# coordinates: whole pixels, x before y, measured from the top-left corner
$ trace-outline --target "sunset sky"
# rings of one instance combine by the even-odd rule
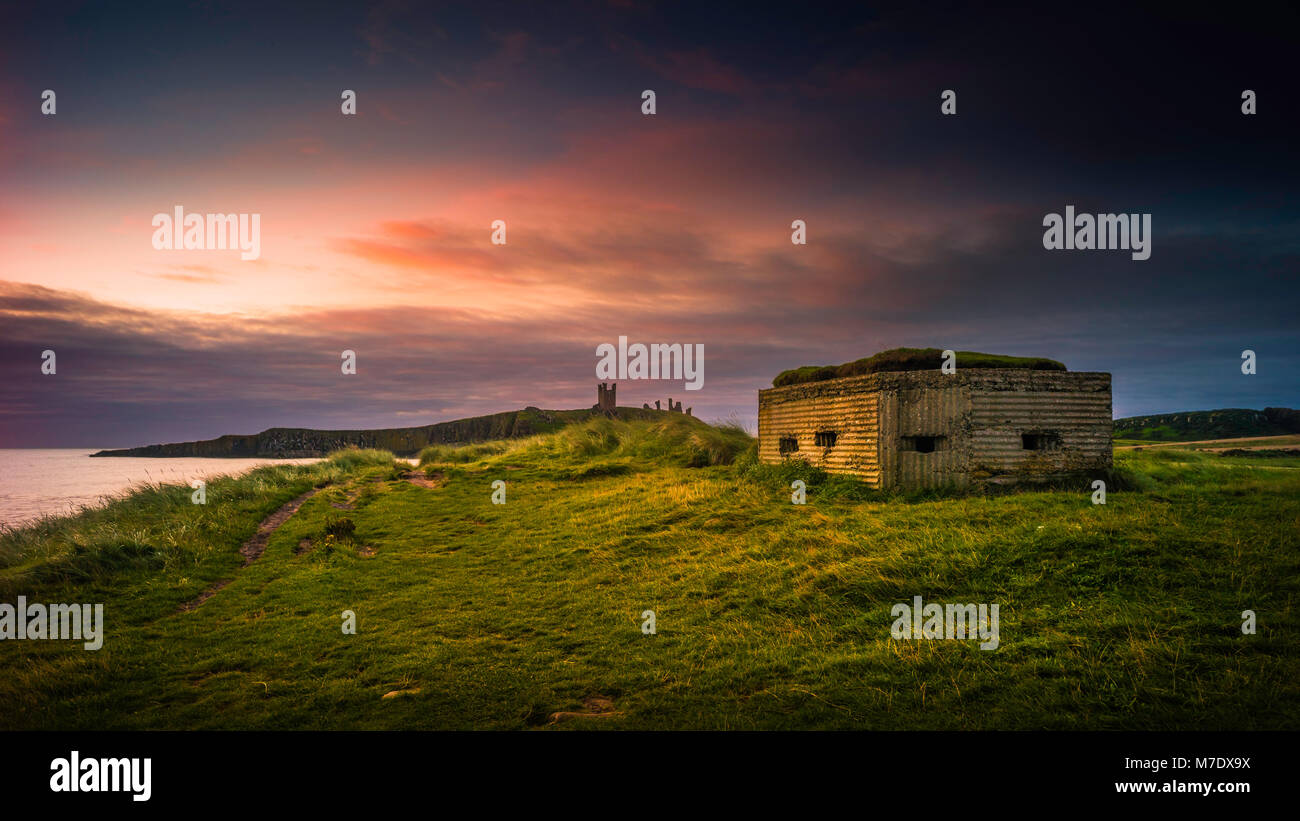
[[[910,12],[854,6],[660,4],[631,0],[587,3],[349,4],[54,4],[0,13],[0,447],[117,447],[255,432],[271,426],[346,428],[409,426],[524,407],[577,408],[595,403],[596,346],[618,340],[704,344],[704,390],[684,392],[681,381],[620,382],[620,405],[675,398],[707,420],[735,417],[753,427],[757,393],[783,368],[841,362],[900,345],[1043,356],[1114,375],[1115,415],[1228,407],[1300,406],[1300,213],[1294,11],[1244,14],[1236,29],[1209,18],[1122,17],[1123,10],[1007,21],[925,4]],[[1152,214],[1152,258],[1135,262],[1126,251],[1045,251],[1042,218],[1071,204],[1079,211]],[[261,213],[261,258],[242,262],[237,251],[155,251],[151,217],[179,205],[188,212]],[[1241,350],[1257,351],[1258,374],[1240,374]],[[808,222],[808,245],[790,244],[793,219]],[[340,113],[342,89],[357,91],[357,116]],[[957,115],[940,115],[942,90],[957,91]],[[357,351],[358,374],[340,373],[341,350]],[[1259,114],[1241,114],[1242,89],[1256,91]],[[57,375],[40,374],[42,350],[57,352]],[[495,219],[507,221],[507,246],[489,242]],[[57,92],[57,114],[41,114],[42,90]],[[657,114],[641,114],[642,90],[657,92]]]

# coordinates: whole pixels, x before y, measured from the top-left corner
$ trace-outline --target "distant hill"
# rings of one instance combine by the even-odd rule
[[[1300,411],[1287,408],[1265,408],[1264,410],[1242,409],[1222,409],[1129,417],[1114,420],[1114,438],[1152,441],[1190,441],[1278,435],[1300,432]]]
[[[335,450],[351,446],[388,450],[399,456],[413,456],[426,446],[434,444],[466,444],[491,440],[517,438],[555,431],[574,423],[584,421],[601,412],[592,409],[570,410],[543,410],[533,406],[524,409],[439,423],[418,427],[365,430],[320,430],[293,428],[273,428],[251,435],[227,435],[209,440],[100,451],[91,456],[156,457],[289,458],[322,457]],[[618,412],[623,419],[649,418],[669,412],[619,407]]]
[[[942,350],[937,348],[896,348],[877,353],[869,357],[835,366],[804,366],[781,372],[773,381],[774,388],[873,373],[922,370],[938,370],[943,363]],[[1007,368],[1066,371],[1065,365],[1055,360],[1031,357],[1018,357],[967,351],[954,351],[956,368]]]

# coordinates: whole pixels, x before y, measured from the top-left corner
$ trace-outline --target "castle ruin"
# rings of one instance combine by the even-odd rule
[[[668,411],[672,412],[683,413],[681,402],[674,403],[670,396],[668,399]],[[660,400],[656,400],[654,410],[663,410],[661,406]],[[692,415],[692,408],[686,408],[684,412],[686,416]],[[649,404],[645,403],[642,408],[647,410],[651,409]]]
[[[616,391],[617,385],[608,385],[602,382],[598,387],[598,399],[594,409],[610,414],[615,413],[617,408],[616,397]]]
[[[592,408],[608,415],[615,415],[617,411],[616,392],[617,384],[600,383],[597,387],[598,391],[597,402]],[[681,401],[675,403],[669,397],[667,411],[672,412],[683,413]],[[656,400],[654,410],[662,410],[660,400]],[[685,408],[684,415],[692,415],[692,408]],[[649,403],[643,403],[643,410],[651,410]]]

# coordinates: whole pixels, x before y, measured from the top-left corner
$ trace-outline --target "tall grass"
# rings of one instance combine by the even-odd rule
[[[442,463],[456,463],[463,464],[477,462],[491,456],[497,455],[506,451],[507,445],[503,440],[483,443],[458,446],[454,445],[434,445],[428,446],[421,450],[418,456],[418,462],[420,466]]]
[[[732,464],[738,456],[756,447],[755,441],[739,424],[708,425],[692,417],[677,415],[651,420],[624,420],[601,417],[566,427],[556,432],[522,439],[461,446],[430,446],[420,453],[420,466],[483,462],[508,464],[571,475],[613,475],[637,467],[667,466],[700,467]]]
[[[365,467],[386,467],[392,465],[395,460],[394,454],[386,450],[351,447],[334,451],[326,457],[325,464],[329,467],[336,468],[349,472]]]
[[[1122,483],[1121,488],[1148,492],[1174,486],[1222,486],[1239,483],[1244,479],[1259,478],[1271,471],[1295,469],[1300,466],[1300,458],[1284,457],[1262,459],[1257,456],[1235,456],[1206,452],[1165,447],[1117,453],[1115,474]]]
[[[567,428],[551,436],[524,442],[510,456],[553,464],[571,464],[598,458],[609,460],[628,460],[640,466],[665,465],[684,467],[700,467],[732,464],[741,453],[754,446],[754,441],[743,429],[734,426],[714,427],[687,416],[672,416],[661,419],[629,421],[600,418]]]
[[[265,468],[209,485],[208,506],[190,506],[187,487],[151,487],[102,509],[15,534],[5,544],[18,559],[0,571],[1,602],[20,591],[34,601],[106,602],[109,642],[95,654],[65,642],[0,642],[1,729],[527,728],[598,693],[616,700],[617,712],[599,725],[618,728],[1241,729],[1300,726],[1296,650],[1300,461],[1152,451],[1116,454],[1116,472],[1152,489],[1113,493],[1105,505],[1091,505],[1087,488],[1037,490],[993,498],[970,494],[912,504],[803,464],[759,465],[751,436],[666,414],[653,420],[594,420],[577,428],[474,450],[434,451],[425,464],[446,480],[426,487],[390,479],[410,466],[350,451],[314,465]],[[1001,647],[988,653],[967,642],[892,640],[891,607],[916,595],[937,601],[1001,603]],[[238,548],[278,506],[323,482],[334,482],[279,527],[259,561],[242,568]],[[514,477],[509,505],[492,504],[485,478]],[[1261,613],[1259,634],[1243,635],[1238,616],[1247,607]],[[177,610],[218,581],[229,583],[193,612]],[[361,635],[340,633],[339,613],[360,614]],[[789,504],[793,479],[808,483],[808,504]],[[645,608],[658,613],[658,634],[640,632]]]
[[[24,586],[54,582],[76,583],[102,579],[133,569],[180,571],[200,564],[250,535],[249,527],[287,501],[313,487],[344,481],[362,469],[392,468],[397,464],[391,452],[351,448],[334,452],[320,462],[304,465],[265,465],[238,477],[222,475],[206,481],[206,504],[193,504],[191,487],[179,484],[143,483],[115,496],[104,496],[102,505],[86,505],[73,514],[49,516],[21,526],[0,525],[0,596]]]

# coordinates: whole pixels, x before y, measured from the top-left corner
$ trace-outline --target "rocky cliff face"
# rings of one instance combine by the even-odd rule
[[[1287,408],[1267,408],[1263,410],[1243,409],[1221,409],[1209,411],[1196,411],[1123,418],[1114,422],[1114,435],[1121,438],[1181,441],[1205,439],[1234,438],[1275,435],[1300,432],[1300,411]]]
[[[495,439],[518,438],[551,431],[592,416],[593,410],[571,410],[551,411],[530,407],[525,409],[410,428],[335,431],[289,428],[273,428],[253,435],[228,435],[209,440],[100,451],[93,456],[268,458],[300,458],[321,457],[335,450],[352,446],[388,450],[399,456],[413,456],[426,446],[433,444],[463,444]],[[644,411],[619,408],[619,414],[640,415]]]
[[[1285,408],[1267,407],[1263,412],[1268,421],[1285,429],[1289,432],[1300,433],[1300,410]]]

